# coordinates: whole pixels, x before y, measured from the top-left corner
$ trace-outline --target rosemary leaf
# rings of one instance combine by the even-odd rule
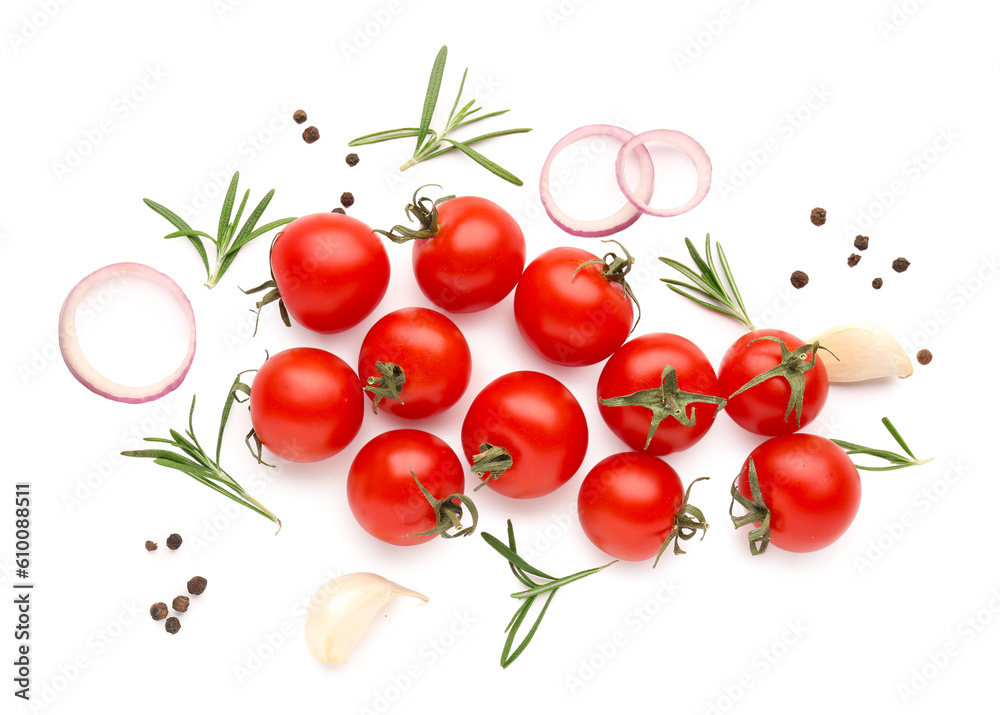
[[[417,140],[416,152],[420,150],[425,139],[435,110],[443,76],[447,55],[447,46],[442,46],[437,55],[432,69],[425,98]]]
[[[450,139],[446,139],[453,146],[496,175],[517,186],[522,186],[523,182],[515,175],[493,162],[464,143]]]

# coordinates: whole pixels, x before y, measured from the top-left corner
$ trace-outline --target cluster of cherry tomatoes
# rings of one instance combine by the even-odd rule
[[[750,523],[770,528],[766,539],[783,548],[800,551],[819,549],[837,539],[853,520],[861,496],[857,470],[842,449],[819,437],[794,433],[814,419],[827,399],[828,380],[817,348],[779,330],[753,331],[738,339],[721,360],[718,376],[704,353],[690,340],[668,333],[647,334],[626,342],[635,322],[631,292],[626,280],[632,257],[565,247],[544,251],[525,268],[526,243],[518,225],[502,207],[480,197],[416,198],[407,213],[421,221],[422,230],[385,233],[396,241],[413,240],[413,269],[420,288],[430,301],[445,312],[464,313],[490,308],[514,290],[514,316],[525,342],[546,360],[564,366],[591,365],[607,359],[595,391],[603,421],[631,449],[599,461],[584,479],[578,497],[580,523],[593,544],[619,559],[642,560],[658,557],[671,540],[688,539],[705,526],[701,512],[692,505],[677,473],[659,457],[687,449],[703,438],[722,408],[743,428],[772,438],[751,453],[734,487],[733,498],[748,507]],[[361,448],[348,471],[347,492],[351,510],[362,528],[383,541],[403,546],[471,532],[460,524],[466,510],[475,522],[475,507],[464,493],[465,473],[470,468],[488,488],[513,499],[538,498],[563,486],[581,468],[588,444],[588,426],[579,402],[559,380],[540,372],[520,371],[499,376],[474,397],[460,434],[465,464],[443,440],[423,430],[401,429],[380,434]],[[323,460],[345,449],[359,432],[365,408],[415,420],[438,414],[458,403],[470,383],[472,356],[459,328],[443,312],[415,306],[390,312],[372,325],[361,346],[357,369],[322,349],[296,348],[270,356],[254,377],[250,400],[252,427],[263,446],[282,459],[303,462]],[[389,260],[381,238],[361,221],[340,213],[306,215],[285,226],[272,245],[270,260],[283,314],[317,332],[336,333],[361,323],[381,301],[389,281]]]

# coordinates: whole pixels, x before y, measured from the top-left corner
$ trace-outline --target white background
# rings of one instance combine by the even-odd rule
[[[230,711],[427,712],[432,708],[493,712],[564,707],[590,712],[631,709],[678,712],[926,712],[963,710],[990,696],[1000,653],[1000,588],[993,516],[999,490],[992,455],[996,295],[997,25],[1000,8],[991,2],[749,2],[678,3],[514,1],[475,10],[470,2],[343,3],[185,0],[161,4],[9,0],[3,10],[0,252],[8,287],[4,364],[4,495],[0,496],[0,654],[3,709],[30,710],[13,696],[13,483],[32,482],[32,691],[36,711]],[[519,217],[532,256],[555,245],[603,246],[561,233],[538,209],[537,178],[548,148],[576,126],[595,122],[686,131],[706,146],[715,167],[713,190],[701,206],[678,219],[643,218],[620,236],[638,259],[632,284],[644,307],[640,332],[671,330],[695,340],[716,363],[741,328],[666,291],[659,255],[683,258],[683,237],[722,241],[758,326],[779,326],[805,338],[841,322],[865,317],[886,326],[913,353],[926,344],[936,358],[908,379],[834,388],[814,432],[891,447],[878,419],[888,414],[929,466],[864,476],[864,497],[855,523],[839,542],[819,553],[752,556],[728,523],[729,484],[757,439],[723,416],[701,444],[669,460],[685,480],[710,476],[694,493],[712,525],[706,539],[658,566],[622,563],[560,591],[528,651],[505,672],[497,664],[517,585],[504,562],[477,537],[407,549],[376,543],[353,522],[344,497],[345,473],[357,448],[379,432],[411,424],[367,412],[361,435],[343,454],[320,464],[258,468],[243,449],[247,412],[234,411],[222,463],[284,520],[282,533],[180,474],[115,455],[184,422],[192,393],[199,397],[196,427],[204,442],[213,442],[223,396],[237,370],[260,366],[265,351],[312,344],[354,362],[367,325],[393,308],[428,304],[413,281],[408,247],[389,245],[393,276],[387,296],[367,322],[340,335],[284,329],[272,310],[252,339],[249,300],[238,291],[266,279],[268,236],[246,249],[217,288],[205,290],[200,262],[186,240],[162,241],[169,225],[140,202],[146,196],[182,212],[193,226],[214,232],[222,192],[234,167],[255,200],[275,187],[269,219],[331,210],[345,189],[358,197],[351,214],[378,228],[396,224],[413,189],[433,181],[450,193],[488,196]],[[60,304],[75,282],[100,265],[144,261],[175,278],[191,298],[198,320],[198,353],[184,385],[159,403],[131,406],[104,400],[80,387],[58,358],[54,333]],[[532,354],[515,332],[510,297],[492,310],[454,318],[474,346],[473,384],[455,409],[422,425],[459,449],[460,424],[471,398],[491,379],[514,368],[548,371],[572,388],[588,415],[592,441],[582,470],[563,490],[528,504],[479,491],[482,529],[499,535],[510,516],[527,556],[542,569],[562,575],[607,561],[582,535],[573,512],[578,486],[589,466],[622,447],[600,421],[592,391],[601,367],[558,369]],[[482,145],[482,150],[525,180],[511,187],[461,156],[449,155],[400,175],[395,169],[413,150],[408,140],[364,148],[353,170],[342,161],[351,137],[417,122],[432,58],[443,43],[451,50],[440,104],[449,107],[463,66],[486,109],[513,109],[482,129],[530,125],[535,131]],[[379,617],[346,666],[319,664],[305,649],[302,603],[327,577],[354,571],[374,571],[429,595],[430,603],[397,600]],[[170,371],[184,331],[161,297],[136,285],[114,300],[89,327],[94,360],[140,381]],[[595,218],[622,203],[611,175],[614,145],[585,156],[582,144],[559,160],[571,180],[560,195],[566,209]],[[174,597],[195,573],[210,581],[173,638],[147,616],[149,604]],[[658,149],[657,204],[681,203],[693,172]],[[323,137],[307,146],[289,115],[301,106]],[[845,266],[858,231],[872,238],[858,268]],[[787,277],[798,268],[812,277],[806,289],[793,291]],[[828,224],[818,229],[807,220],[814,205],[828,208]],[[187,539],[177,553],[163,547],[174,530]],[[898,255],[913,261],[905,275],[889,269]]]

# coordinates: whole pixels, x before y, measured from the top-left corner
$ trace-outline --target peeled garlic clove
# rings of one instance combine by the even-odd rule
[[[335,663],[346,663],[347,655],[366,632],[371,622],[384,605],[397,596],[412,596],[426,603],[429,599],[425,596],[372,573],[350,573],[331,580],[319,587],[313,595],[307,608],[305,623],[306,642],[312,654],[321,661]]]
[[[818,342],[834,355],[819,350],[820,358],[826,368],[830,382],[853,382],[892,376],[905,378],[913,374],[913,366],[903,347],[884,329],[872,323],[864,321],[855,321],[836,326],[810,339],[808,343]]]

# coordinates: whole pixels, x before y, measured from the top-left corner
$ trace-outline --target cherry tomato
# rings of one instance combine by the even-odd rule
[[[609,456],[596,464],[585,477],[578,496],[578,509],[581,526],[592,543],[606,553],[622,560],[641,561],[658,556],[667,541],[677,538],[687,539],[694,535],[695,530],[705,528],[699,510],[693,510],[698,519],[690,519],[685,491],[677,472],[658,457],[635,452],[626,452]]]
[[[359,379],[348,364],[331,353],[316,348],[294,348],[272,355],[254,375],[250,397],[250,413],[254,431],[263,446],[282,459],[298,462],[315,462],[331,457],[345,448],[357,434],[361,426],[365,404]]]
[[[397,416],[412,419],[428,417],[442,412],[457,402],[465,392],[471,377],[471,353],[467,342],[458,327],[448,318],[439,312],[425,308],[417,307],[398,310],[384,316],[371,327],[361,346],[358,371],[360,376],[369,380],[365,390],[375,407]],[[377,369],[376,363],[384,363],[382,370]]]
[[[351,464],[347,481],[347,495],[350,508],[357,521],[368,533],[385,542],[397,545],[415,545],[432,540],[437,534],[412,535],[434,529],[439,522],[435,509],[421,491],[414,476],[437,500],[444,500],[454,508],[459,502],[445,499],[449,496],[462,493],[464,485],[464,467],[455,452],[440,438],[421,430],[403,429],[384,433],[369,441],[359,452]]]
[[[829,383],[826,369],[822,361],[817,359],[813,346],[784,331],[768,329],[750,332],[741,337],[727,351],[720,362],[719,379],[722,396],[729,396],[725,410],[735,422],[748,431],[769,436],[792,433],[812,422],[819,414],[827,399]],[[759,376],[782,369],[800,386],[796,391],[792,391],[790,380],[777,374],[752,387],[746,388],[747,384]],[[787,350],[783,363],[782,343]]]
[[[582,464],[588,444],[588,428],[582,409],[572,393],[556,379],[538,372],[522,371],[503,375],[486,386],[472,402],[462,427],[462,444],[467,461],[475,467],[475,457],[493,447],[507,452],[513,464],[504,470],[488,470],[479,475],[494,491],[512,498],[533,498],[549,494],[570,479]]]
[[[787,551],[804,552],[819,550],[835,542],[850,526],[859,508],[861,496],[861,480],[857,469],[845,451],[830,440],[814,435],[798,433],[771,438],[754,449],[744,464],[737,480],[737,488],[746,500],[753,500],[748,468],[752,459],[764,506],[770,512],[769,543]],[[762,522],[754,520],[755,527]]]
[[[632,449],[655,455],[662,455],[687,449],[701,439],[713,424],[718,409],[723,402],[717,377],[707,357],[694,343],[680,336],[667,333],[651,333],[631,340],[615,352],[605,365],[598,381],[597,394],[600,413],[611,430]]]
[[[439,307],[450,312],[465,313],[479,311],[494,305],[507,296],[517,283],[525,263],[526,247],[523,233],[514,218],[497,204],[479,197],[465,196],[451,199],[436,205],[436,231],[432,237],[415,239],[412,252],[413,268],[418,285],[426,297]]]
[[[271,271],[284,308],[302,326],[321,333],[337,333],[357,325],[379,304],[387,289],[390,273],[388,254],[378,236],[364,223],[352,217],[331,212],[303,216],[285,226],[272,245],[270,256]]]
[[[605,277],[603,273],[604,263],[590,252],[577,248],[563,247],[548,250],[533,260],[524,271],[515,292],[514,305],[515,318],[522,337],[535,352],[549,361],[566,366],[582,366],[596,363],[610,356],[627,338],[633,326],[633,310],[630,299],[622,285]],[[596,260],[597,264],[581,265]]]

